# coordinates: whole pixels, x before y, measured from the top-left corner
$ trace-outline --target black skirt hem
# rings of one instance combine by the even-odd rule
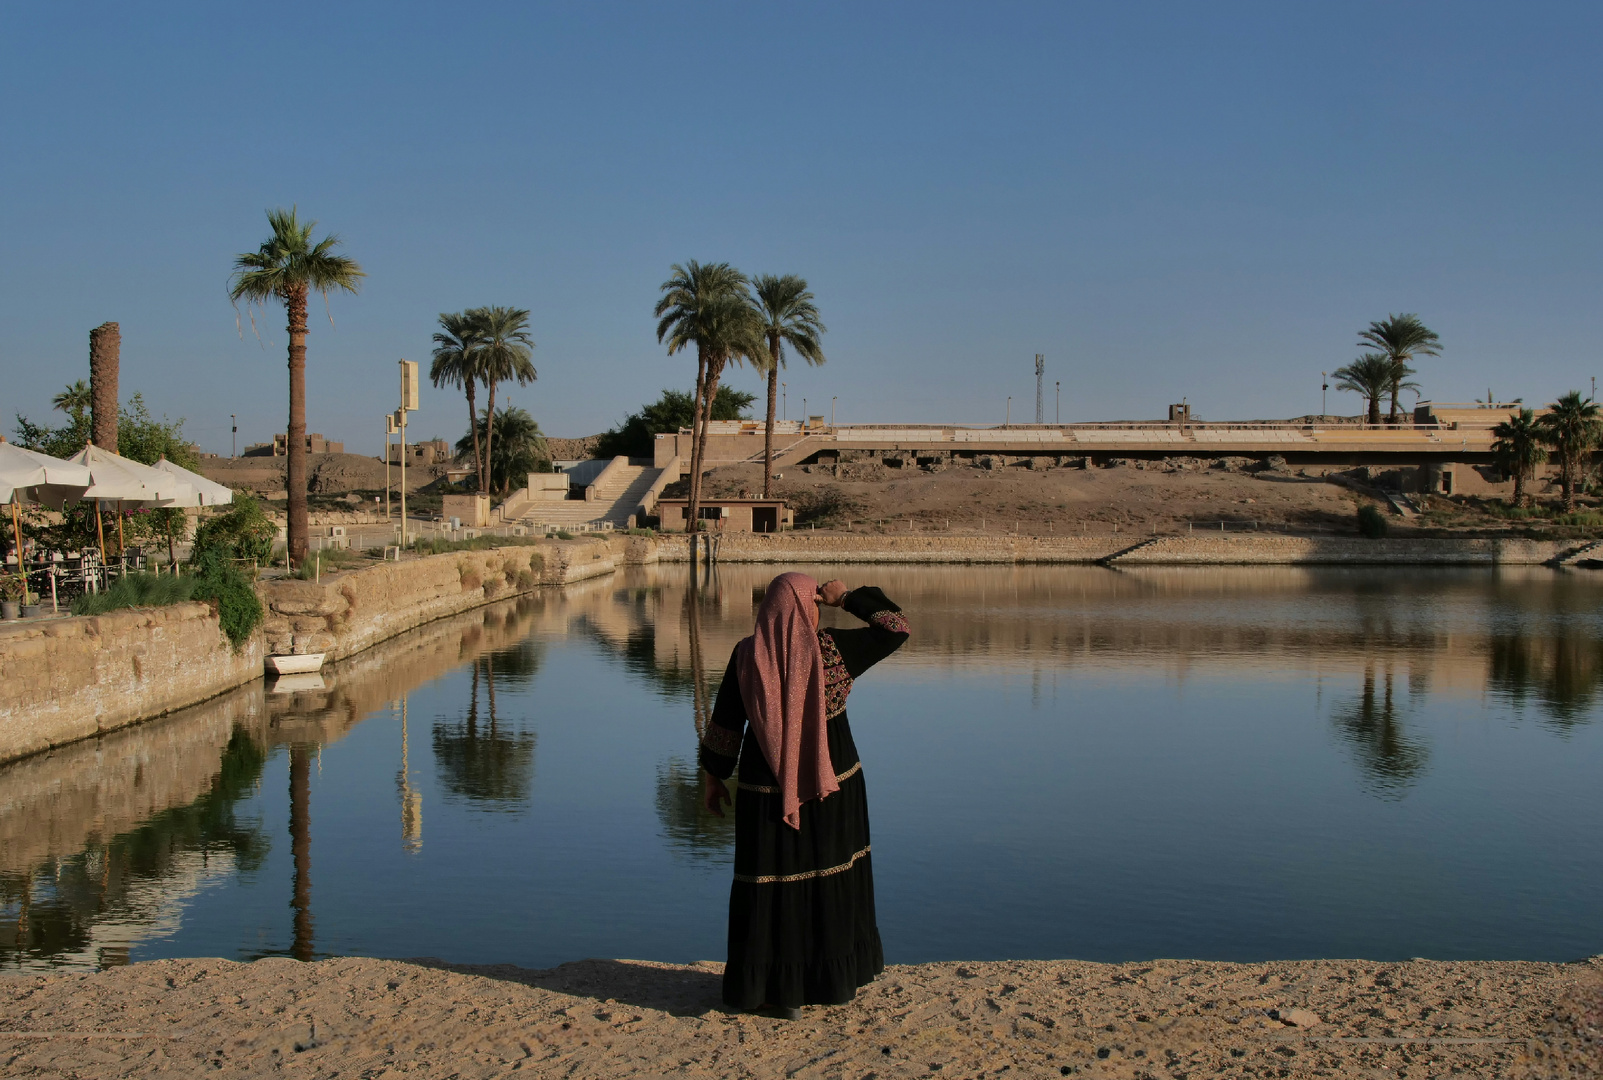
[[[877,931],[849,955],[800,963],[774,962],[751,964],[732,962],[726,966],[723,981],[723,1000],[730,1008],[750,1011],[760,1006],[797,1007],[808,1005],[837,1005],[851,1002],[860,987],[873,981],[885,968],[882,947]]]

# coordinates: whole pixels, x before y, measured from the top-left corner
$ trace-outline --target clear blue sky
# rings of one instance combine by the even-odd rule
[[[266,207],[294,204],[340,236],[370,274],[360,296],[333,298],[334,329],[315,305],[309,358],[309,427],[376,454],[400,356],[425,361],[437,313],[490,302],[532,309],[539,383],[511,393],[553,435],[600,431],[667,385],[689,387],[694,362],[657,346],[650,311],[671,263],[693,258],[808,278],[829,326],[826,367],[790,369],[789,413],[825,412],[836,395],[840,421],[1001,420],[1010,393],[1015,420],[1033,415],[1033,353],[1047,354],[1048,382],[1063,380],[1063,419],[1153,418],[1184,395],[1204,418],[1289,416],[1318,410],[1320,373],[1352,359],[1356,330],[1389,312],[1416,311],[1444,337],[1444,356],[1423,363],[1425,395],[1447,401],[1496,394],[1547,400],[1600,371],[1603,9],[1594,4],[855,4],[10,5],[1,42],[0,358],[6,431],[16,410],[42,418],[62,384],[87,375],[87,330],[108,318],[123,325],[123,393],[141,389],[156,411],[183,417],[205,450],[228,452],[228,413],[239,413],[242,445],[283,429],[287,398],[281,311],[241,339],[224,289],[233,256],[264,239]],[[461,397],[428,389],[414,432],[456,438],[467,426]]]

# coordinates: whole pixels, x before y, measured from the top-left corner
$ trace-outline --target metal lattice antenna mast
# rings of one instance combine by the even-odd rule
[[[1038,426],[1043,423],[1043,401],[1044,354],[1035,354],[1036,396],[1035,422]]]

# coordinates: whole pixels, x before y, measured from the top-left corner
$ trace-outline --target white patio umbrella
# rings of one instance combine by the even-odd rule
[[[19,573],[25,573],[18,503],[29,493],[37,500],[42,492],[48,497],[76,498],[91,482],[89,470],[82,466],[0,441],[0,495],[10,504]]]
[[[14,501],[16,489],[45,487],[60,488],[64,493],[76,489],[81,491],[91,484],[90,471],[81,464],[56,458],[20,447],[8,442],[0,442],[0,501]]]
[[[143,508],[170,506],[199,505],[195,490],[186,482],[172,474],[120,456],[90,444],[69,460],[87,467],[91,475],[91,483],[81,497],[97,500],[97,529],[102,529],[98,504],[110,501],[118,503],[119,549],[122,545],[120,511],[124,505],[131,504]],[[104,562],[104,540],[102,531],[100,545]]]
[[[232,502],[234,493],[232,489],[162,458],[152,468],[168,473],[189,485],[194,491],[199,500],[191,505],[203,506],[212,506],[225,505]]]

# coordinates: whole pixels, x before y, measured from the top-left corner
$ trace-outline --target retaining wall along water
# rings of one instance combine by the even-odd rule
[[[450,553],[333,574],[318,583],[290,580],[262,581],[257,591],[267,610],[261,629],[238,652],[232,648],[207,604],[192,603],[0,626],[0,763],[86,738],[203,701],[262,676],[265,654],[325,652],[331,660],[347,657],[422,624],[544,586],[558,586],[613,572],[626,561],[655,562],[655,551],[636,539],[617,537]]]

